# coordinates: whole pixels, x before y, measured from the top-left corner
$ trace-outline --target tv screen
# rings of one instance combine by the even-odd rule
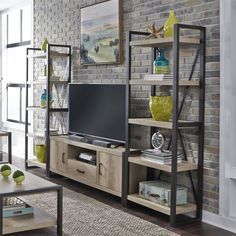
[[[117,142],[124,143],[125,141],[125,85],[99,84],[69,84],[69,134],[76,134],[84,136],[89,136]]]

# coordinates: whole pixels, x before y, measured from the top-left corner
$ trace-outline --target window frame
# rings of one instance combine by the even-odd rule
[[[1,39],[0,45],[2,50],[6,51],[11,48],[15,48],[23,46],[27,46],[32,47],[33,41],[33,27],[34,29],[33,21],[34,17],[33,4],[33,0],[25,0],[20,3],[8,9],[4,10],[0,12],[0,16],[1,20],[0,19],[1,26],[3,22],[1,18],[5,15],[6,19],[5,26],[5,40]],[[5,97],[3,102],[3,99],[2,102],[2,114],[1,121],[4,126],[7,127],[19,130],[23,130],[24,125],[26,121],[23,121],[23,116],[20,116],[19,122],[18,120],[13,120],[8,118],[8,106],[9,108],[8,99],[8,93],[7,89],[8,83],[17,84],[19,84],[23,82],[11,81],[7,81],[6,78],[6,72],[5,68],[3,69],[4,64],[3,63],[4,58],[2,53],[0,61],[1,63],[0,70],[0,78],[3,78],[2,85],[2,96]],[[9,42],[8,38],[9,34],[8,32],[9,28],[8,24],[9,22],[9,14],[15,10],[21,11],[20,12],[20,41],[15,43],[7,43]],[[29,6],[31,10],[31,18],[30,16],[31,23],[29,39],[25,38],[26,40],[22,40],[24,36],[23,20],[24,8],[25,6]],[[21,96],[18,98],[22,101],[20,104],[21,110],[23,107],[23,98],[24,92],[22,91],[23,87],[22,86],[21,92]],[[24,114],[24,110],[20,111],[19,110],[19,114]],[[1,29],[1,35],[3,35],[2,27],[0,27]],[[30,122],[31,124],[34,122]]]
[[[9,123],[10,122],[21,124],[25,124],[25,121],[22,120],[22,111],[23,105],[22,101],[23,93],[22,91],[24,87],[25,89],[25,84],[19,83],[9,83],[6,85],[7,101],[7,110],[6,119]],[[18,119],[14,120],[16,119],[9,119],[8,116],[8,92],[9,88],[19,88],[20,92],[20,100],[19,104],[20,102],[19,111],[19,121]]]

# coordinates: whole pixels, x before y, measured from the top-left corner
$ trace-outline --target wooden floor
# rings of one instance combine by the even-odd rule
[[[185,225],[177,228],[170,228],[168,221],[168,217],[164,215],[143,207],[134,204],[130,204],[128,209],[122,207],[120,202],[120,198],[111,195],[104,192],[100,191],[66,178],[62,177],[58,175],[54,175],[50,180],[53,182],[60,184],[67,188],[82,194],[86,195],[111,206],[146,220],[180,234],[184,236],[198,235],[201,236],[232,236],[236,234],[224,230],[210,225],[205,223],[197,223]],[[28,170],[31,172],[41,177],[45,178],[44,170],[37,168]],[[20,167],[20,168],[24,168],[24,163],[22,159],[14,158],[13,164]]]

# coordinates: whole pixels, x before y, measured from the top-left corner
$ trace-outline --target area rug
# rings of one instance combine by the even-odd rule
[[[117,209],[86,196],[64,188],[63,197],[64,206],[63,217],[63,235],[66,236],[129,236],[178,236],[180,235],[134,216]],[[55,193],[48,193],[46,194],[41,194],[24,197],[27,201],[32,203],[52,214],[56,216],[56,197]],[[15,234],[13,235],[35,236],[56,235],[55,229],[49,231],[45,230],[40,230]]]

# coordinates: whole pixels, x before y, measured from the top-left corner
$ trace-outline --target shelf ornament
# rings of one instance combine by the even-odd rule
[[[46,52],[47,48],[48,40],[49,39],[45,38],[41,45],[41,50],[45,52]]]
[[[40,163],[46,163],[46,152],[47,148],[45,144],[36,144],[35,147],[35,152],[37,159]]]
[[[164,146],[165,142],[165,138],[163,134],[158,130],[158,131],[153,134],[151,139],[151,143],[154,149],[162,151],[162,147]]]
[[[173,103],[172,98],[171,96],[150,96],[150,101],[149,105],[150,107],[150,111],[152,115],[152,118],[157,121],[169,121],[169,119],[170,119],[173,107]]]
[[[46,108],[47,104],[47,98],[48,94],[46,89],[44,89],[44,91],[41,96],[40,99],[40,107],[42,108]],[[49,100],[50,106],[53,104],[54,100],[53,100],[51,95],[49,95]]]
[[[170,10],[169,16],[164,25],[164,37],[172,37],[173,35],[173,27],[175,23],[176,25],[179,21],[176,17],[174,13],[174,10]]]
[[[160,38],[161,36],[162,31],[164,27],[165,26],[159,27],[161,28],[157,28],[156,29],[155,24],[154,22],[152,25],[147,28],[149,29],[147,29],[150,34],[151,35],[149,35],[145,38],[146,40],[149,39],[156,38]]]

